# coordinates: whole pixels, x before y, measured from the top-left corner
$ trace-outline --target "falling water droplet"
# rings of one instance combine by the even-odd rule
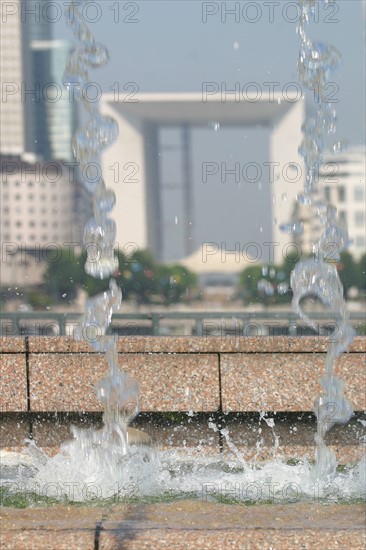
[[[332,145],[332,149],[333,153],[338,154],[347,151],[348,148],[348,144],[347,140],[341,140],[337,141]]]
[[[259,292],[261,292],[268,296],[273,296],[274,294],[274,288],[272,284],[268,281],[265,279],[260,279],[258,282],[257,287]]]
[[[278,294],[282,295],[286,294],[289,290],[289,286],[288,283],[284,282],[282,282],[278,284],[277,289]]]
[[[107,65],[109,61],[109,53],[106,47],[101,44],[94,42],[89,43],[91,44],[84,44],[77,48],[77,52],[80,57],[86,65],[90,67],[95,68],[101,67]]]
[[[97,209],[103,212],[110,212],[114,208],[116,200],[116,195],[112,189],[106,189],[103,184],[96,192],[94,196],[94,201]]]
[[[292,221],[291,222],[285,223],[280,225],[279,228],[281,231],[288,234],[299,235],[303,233],[304,229],[302,222]]]
[[[218,131],[220,128],[220,123],[216,121],[211,121],[209,124],[209,128],[213,129],[214,131]]]
[[[283,202],[287,202],[287,194],[285,193],[284,192],[281,196],[282,203]]]
[[[308,206],[312,204],[312,200],[311,196],[304,194],[298,194],[296,197],[297,202],[301,205],[305,205]]]

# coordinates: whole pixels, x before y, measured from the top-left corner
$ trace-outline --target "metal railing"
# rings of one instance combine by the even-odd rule
[[[233,335],[238,336],[283,335],[296,336],[318,333],[307,328],[297,315],[290,311],[234,312],[160,312],[147,313],[122,313],[113,315],[110,331],[124,336],[143,335],[163,336],[170,335],[220,336]],[[37,335],[73,335],[75,327],[80,324],[81,314],[77,313],[35,312],[0,312],[0,336]],[[316,322],[323,333],[329,334],[337,330],[337,323],[331,313],[325,312],[310,313],[312,319]],[[350,319],[359,334],[364,334],[366,320],[364,312],[354,312],[350,314]]]

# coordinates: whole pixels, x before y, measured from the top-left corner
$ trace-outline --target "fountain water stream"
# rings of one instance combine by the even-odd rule
[[[96,103],[90,103],[81,91],[85,84],[89,82],[89,68],[97,68],[106,65],[109,60],[109,54],[104,45],[97,43],[86,25],[78,8],[79,2],[71,2],[65,9],[66,19],[79,43],[69,57],[64,77],[64,84],[70,89],[76,89],[76,95],[84,109],[87,119],[84,125],[77,131],[73,141],[74,154],[79,163],[84,185],[93,195],[94,217],[87,222],[84,231],[84,245],[87,251],[86,272],[96,278],[104,279],[110,277],[118,268],[118,260],[114,253],[116,229],[115,222],[107,216],[115,204],[115,195],[112,189],[107,189],[103,179],[89,177],[88,169],[99,160],[98,155],[118,138],[118,125],[112,118],[100,115]],[[117,339],[112,336],[105,336],[114,312],[118,311],[121,306],[122,294],[114,279],[110,279],[110,290],[94,297],[86,302],[84,317],[75,336],[80,339],[86,339],[96,351],[105,352],[109,367],[109,374],[96,385],[96,393],[105,410],[103,417],[104,427],[100,432],[91,432],[91,439],[80,431],[73,431],[78,448],[80,440],[87,453],[90,447],[104,449],[123,455],[127,453],[128,444],[127,425],[138,412],[138,402],[139,386],[126,372],[118,369]],[[73,446],[69,443],[69,453],[73,453]]]
[[[298,197],[298,203],[314,208],[323,228],[318,241],[313,247],[313,257],[301,260],[295,267],[291,275],[291,285],[293,292],[293,308],[310,327],[315,328],[315,324],[304,312],[300,303],[302,299],[308,296],[315,296],[326,307],[332,310],[335,316],[337,334],[330,337],[326,361],[326,370],[321,382],[324,392],[316,399],[315,412],[318,421],[316,439],[317,446],[315,475],[320,478],[334,475],[337,464],[334,452],[326,447],[324,439],[326,432],[336,423],[345,423],[350,419],[353,413],[352,405],[344,395],[344,382],[334,374],[334,362],[347,349],[356,334],[349,321],[343,290],[336,267],[341,251],[345,249],[349,243],[347,231],[338,225],[336,208],[320,198],[316,199],[319,170],[322,160],[323,145],[325,141],[325,135],[334,135],[336,131],[337,114],[334,102],[329,100],[328,85],[335,70],[339,67],[341,56],[337,49],[323,42],[310,39],[310,25],[315,13],[316,0],[303,0],[299,2],[301,10],[301,18],[297,29],[300,39],[300,48],[298,64],[298,76],[302,85],[313,94],[315,111],[313,115],[308,116],[303,127],[303,139],[299,152],[304,161],[305,171],[304,193]]]

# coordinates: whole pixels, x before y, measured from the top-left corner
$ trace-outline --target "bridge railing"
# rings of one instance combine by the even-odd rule
[[[244,336],[276,335],[283,336],[287,335],[292,336],[310,335],[318,333],[306,327],[296,314],[290,311],[269,311],[255,312],[251,311],[191,312],[169,312],[162,311],[146,313],[119,313],[113,315],[110,331],[125,336],[151,335],[156,336],[178,335],[211,336],[223,336],[227,335]],[[49,335],[72,336],[76,327],[80,324],[82,315],[78,313],[65,313],[46,311],[48,312],[0,312],[0,336],[39,335],[45,336]],[[329,312],[314,312],[309,314],[319,328],[318,334],[329,334],[337,330],[336,316]],[[351,312],[350,319],[360,336],[364,333],[366,321],[364,312]]]

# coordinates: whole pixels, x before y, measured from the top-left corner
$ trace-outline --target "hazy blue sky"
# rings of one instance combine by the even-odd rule
[[[150,0],[131,2],[111,0],[98,1],[101,11],[101,19],[96,23],[90,25],[97,39],[108,46],[112,60],[106,69],[95,71],[95,78],[107,89],[117,81],[122,85],[127,82],[136,82],[142,92],[165,91],[200,91],[204,81],[226,82],[228,86],[233,83],[277,81],[283,84],[296,79],[296,65],[299,47],[295,24],[285,20],[297,18],[293,2],[273,2],[274,21],[270,24],[268,2],[238,2],[242,8],[249,4],[257,4],[263,12],[257,23],[249,23],[248,19],[254,19],[256,12],[248,8],[237,24],[234,16],[227,15],[226,22],[221,21],[222,12],[207,17],[207,23],[202,22],[206,5],[211,4],[220,8],[221,2],[203,2],[195,0],[161,1]],[[365,20],[362,0],[338,0],[339,12],[324,8],[324,2],[319,0],[319,22],[312,25],[314,38],[331,43],[339,49],[343,58],[342,68],[336,76],[339,87],[339,131],[353,143],[364,143],[365,55]],[[72,38],[62,19],[54,28],[57,35]],[[90,19],[96,17],[97,12],[92,7],[84,14]],[[229,10],[236,2],[224,2]],[[129,23],[129,19],[135,19],[137,23]],[[118,14],[116,3],[120,6]]]
[[[295,22],[288,21],[296,17],[295,2],[271,2],[275,19],[271,23],[268,2],[239,2],[241,13],[237,23],[234,15],[227,15],[225,23],[220,2],[180,1],[158,1],[152,0],[129,2],[104,0],[99,2],[101,18],[98,22],[90,26],[97,39],[108,47],[112,58],[109,66],[92,74],[105,91],[117,81],[121,87],[128,82],[136,82],[141,92],[182,91],[201,91],[203,82],[225,82],[229,89],[238,81],[242,85],[254,81],[261,85],[267,81],[285,83],[297,80],[296,69],[299,45]],[[221,129],[218,133],[208,129],[193,132],[196,212],[194,219],[196,247],[203,241],[226,241],[229,246],[239,240],[245,242],[269,237],[271,229],[268,214],[271,199],[269,193],[252,184],[224,186],[219,183],[208,190],[199,179],[202,160],[245,162],[266,160],[268,156],[267,143],[262,129],[240,130]],[[358,145],[365,143],[365,22],[363,2],[359,0],[338,0],[336,9],[319,0],[319,22],[312,24],[312,37],[332,44],[340,50],[343,60],[341,69],[334,78],[339,85],[337,110],[339,118],[337,139],[347,139],[351,144]],[[179,220],[181,200],[179,190],[170,191],[164,200],[167,256],[173,258],[181,255],[181,226],[175,224],[175,216]],[[73,38],[62,22],[55,24],[55,36]],[[90,7],[86,15],[90,20],[96,16],[96,8]],[[217,9],[218,13],[206,17],[207,21],[203,22],[205,11]],[[226,2],[227,9],[233,8],[236,2]],[[249,23],[257,16],[258,22]]]

